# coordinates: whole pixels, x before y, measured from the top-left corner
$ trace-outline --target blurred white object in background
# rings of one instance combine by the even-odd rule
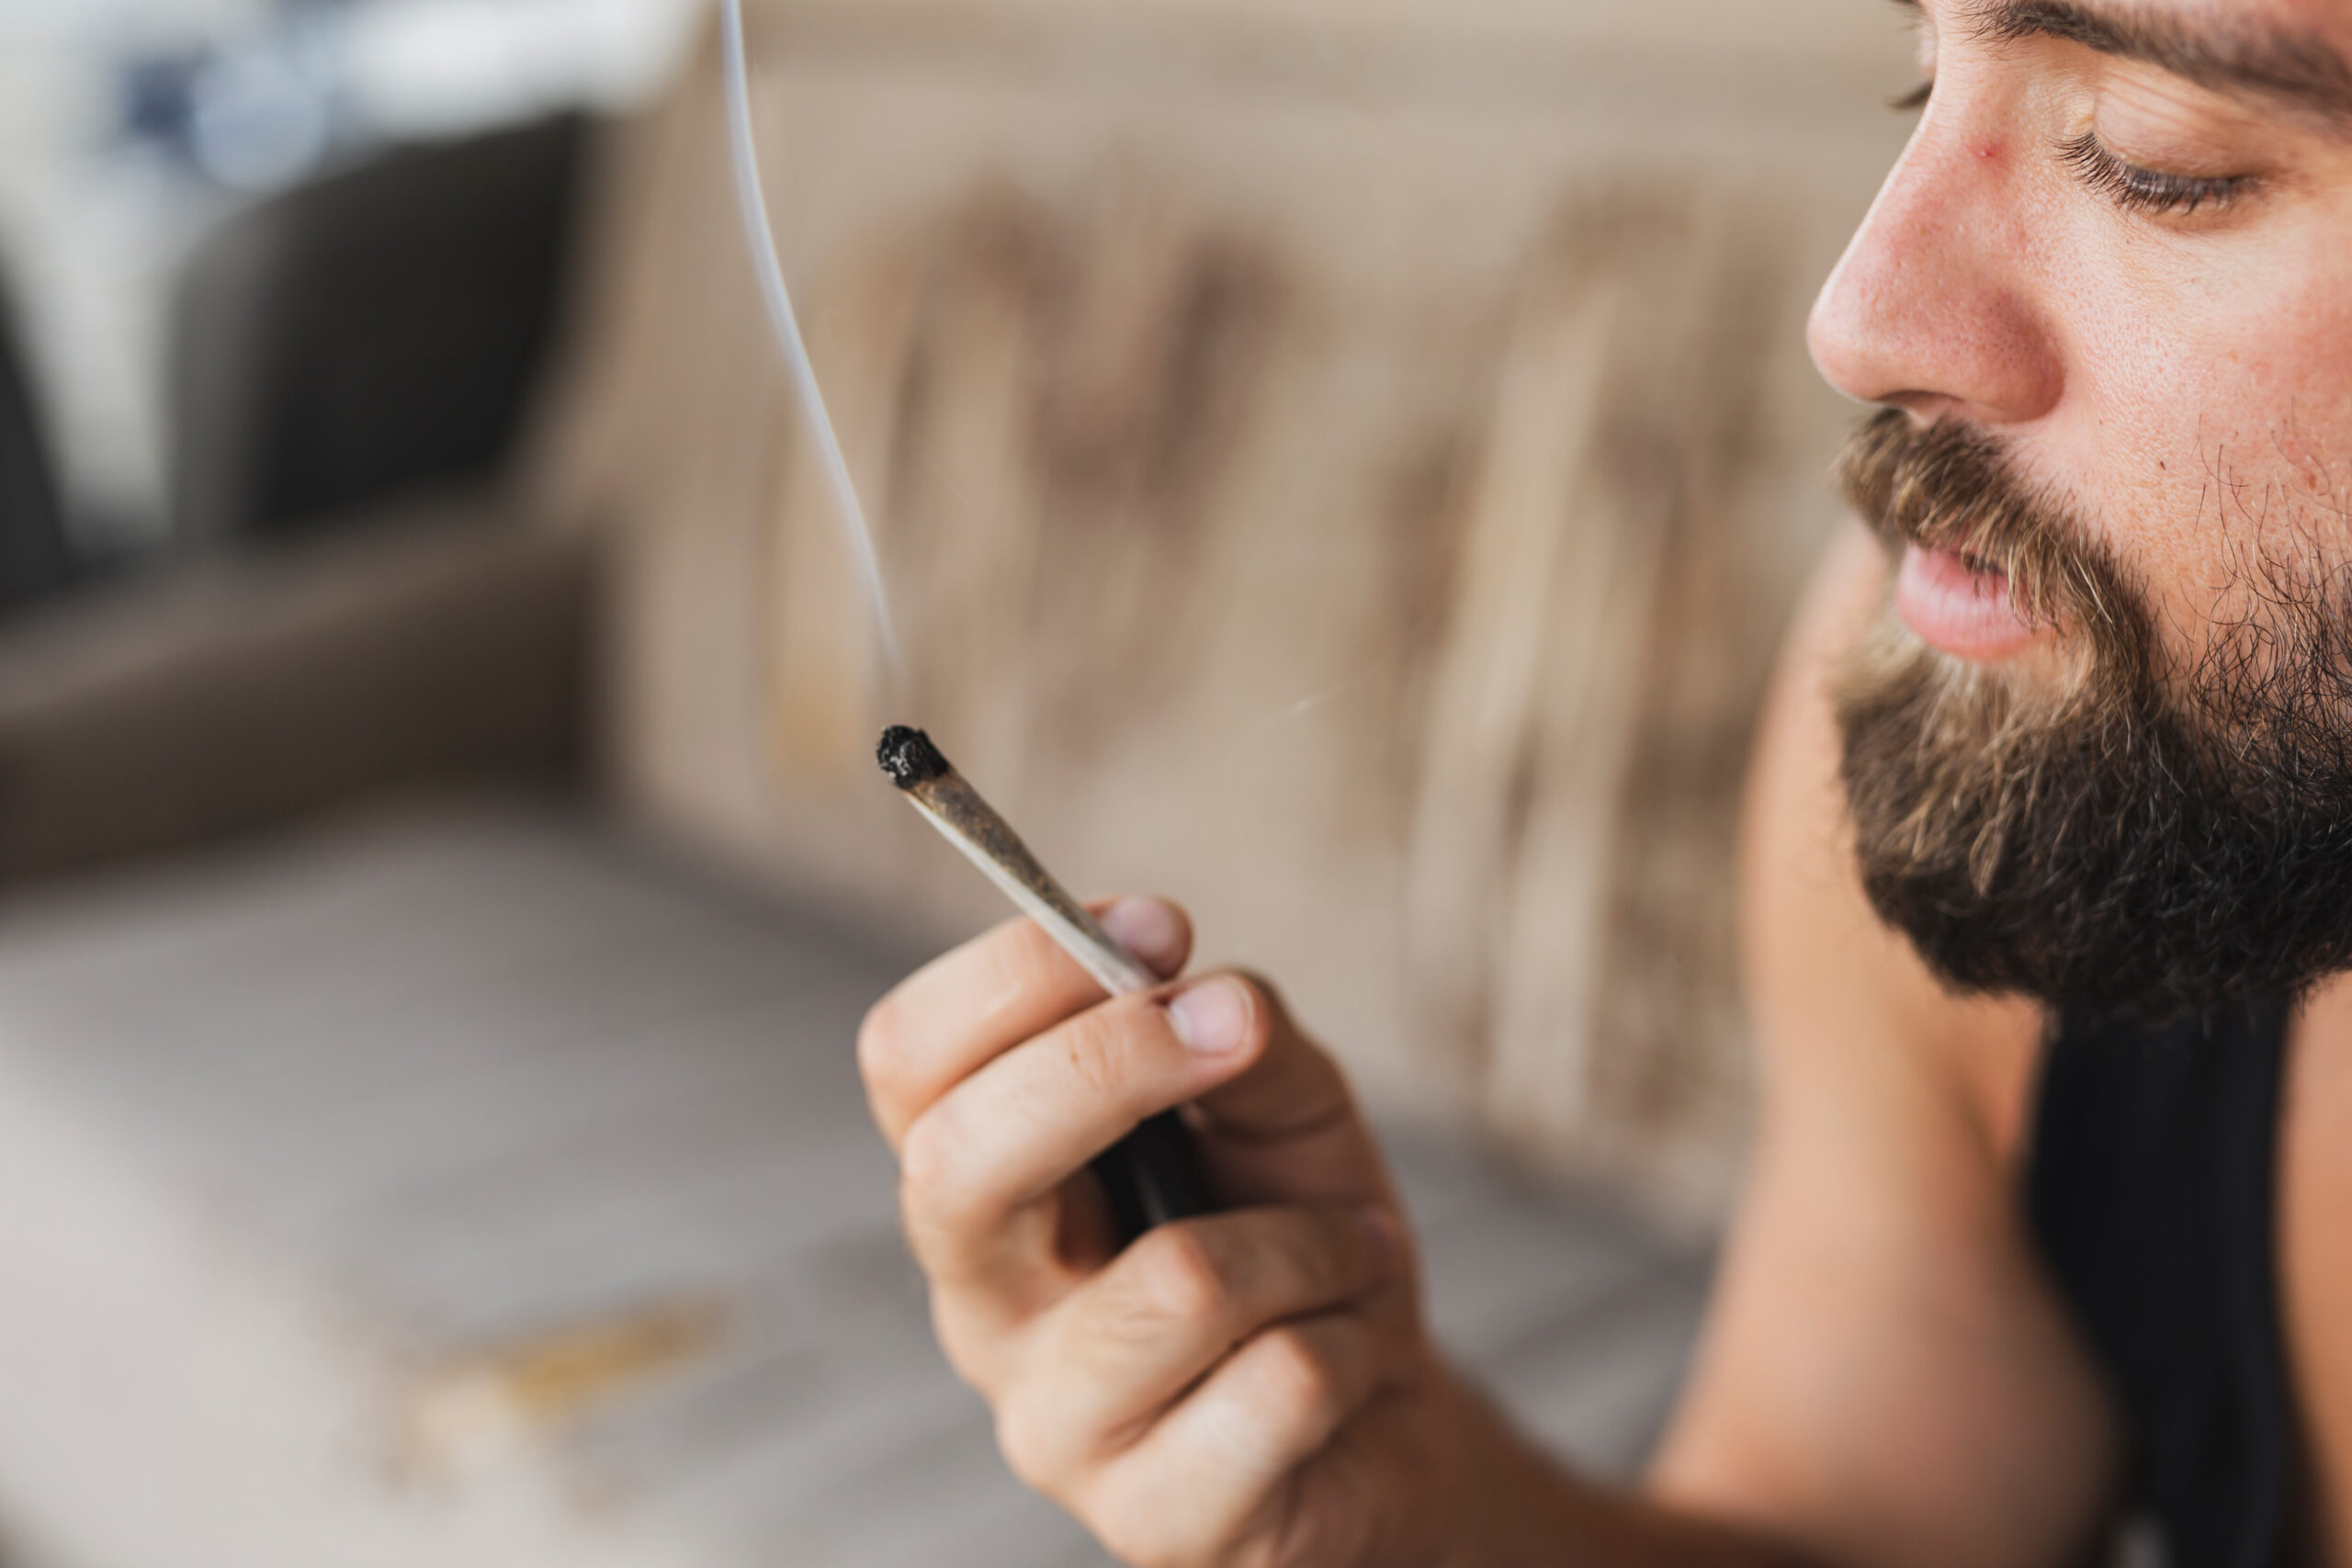
[[[340,66],[346,109],[369,133],[387,138],[450,134],[577,105],[613,109],[640,101],[667,81],[682,59],[704,0],[374,0],[341,13]]]
[[[190,244],[232,206],[389,142],[463,135],[571,107],[621,110],[652,94],[679,66],[707,0],[352,0],[271,5],[265,0],[0,0],[0,284],[19,318],[75,544],[104,555],[136,554],[171,542],[163,395],[172,280]]]
[[[327,152],[332,129],[323,96],[298,59],[282,50],[259,49],[230,55],[199,73],[192,83],[187,126],[189,149],[198,167],[226,186],[241,190],[267,190],[290,183],[316,165]]]

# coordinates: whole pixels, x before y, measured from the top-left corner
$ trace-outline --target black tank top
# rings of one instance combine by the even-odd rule
[[[2070,1021],[2058,1031],[2044,1058],[2024,1176],[2028,1224],[2043,1260],[2103,1371],[2125,1429],[2127,1528],[2168,1568],[2277,1568],[2282,1559],[2294,1457],[2275,1265],[2278,1126],[2288,1010],[2268,1001],[2160,1030]]]

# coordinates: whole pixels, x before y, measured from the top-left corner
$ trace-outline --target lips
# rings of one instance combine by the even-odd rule
[[[2006,575],[1996,570],[1982,570],[1956,553],[1906,546],[1895,582],[1895,608],[1905,622],[1923,641],[1951,656],[1976,660],[1995,660],[2018,653],[2039,640],[2044,629],[2027,620],[2013,605]]]

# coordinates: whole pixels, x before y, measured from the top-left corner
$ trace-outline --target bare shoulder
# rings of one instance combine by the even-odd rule
[[[2279,1235],[2281,1309],[2301,1413],[2312,1528],[2321,1548],[2314,1560],[2352,1562],[2352,1234],[2343,1223],[2346,1201],[2352,1197],[2352,975],[2336,975],[2309,998],[2293,1029],[2281,1127]]]
[[[1871,910],[1852,865],[1844,822],[1832,688],[1841,652],[1878,608],[1884,571],[1875,545],[1850,527],[1827,554],[1783,654],[1753,766],[1741,865],[1744,958],[1762,1099],[1758,1147],[1700,1361],[1655,1473],[1661,1492],[1781,1532],[1837,1562],[1984,1565],[2057,1563],[2080,1548],[2108,1483],[2113,1442],[2087,1367],[2025,1246],[2012,1193],[2014,1144],[2041,1029],[2031,1006],[1952,998]]]

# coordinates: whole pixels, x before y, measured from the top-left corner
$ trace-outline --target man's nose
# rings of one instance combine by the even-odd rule
[[[2055,406],[2064,382],[2064,363],[2032,288],[2035,253],[2025,182],[2016,165],[2024,150],[2014,129],[1972,125],[1933,106],[1821,292],[1809,321],[1809,346],[1817,367],[1837,389],[1858,400],[1900,406],[1928,421],[1950,414],[1986,423],[2015,423],[2037,419]]]

